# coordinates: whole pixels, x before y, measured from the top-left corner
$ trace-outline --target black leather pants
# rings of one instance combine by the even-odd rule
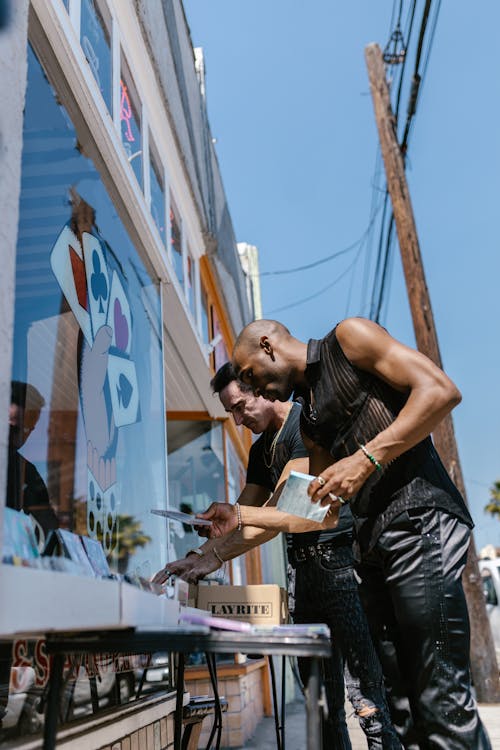
[[[406,511],[399,515],[381,535],[374,549],[363,555],[357,569],[362,580],[360,593],[384,672],[393,722],[405,747],[423,750],[491,750],[490,742],[479,718],[471,691],[469,665],[469,621],[461,579],[466,560],[470,531],[460,520],[438,509],[419,509]]]

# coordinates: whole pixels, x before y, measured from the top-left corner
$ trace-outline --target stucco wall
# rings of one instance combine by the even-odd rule
[[[23,113],[26,86],[27,64],[27,36],[29,0],[15,0],[11,4],[11,13],[7,28],[0,31],[0,121],[0,203],[2,214],[0,225],[0,486],[1,497],[5,495],[8,439],[8,410],[10,394],[14,301],[15,257],[17,236],[21,166]],[[0,536],[3,528],[2,517],[4,504],[0,501]]]

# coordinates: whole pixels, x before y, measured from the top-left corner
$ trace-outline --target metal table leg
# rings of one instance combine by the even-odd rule
[[[279,713],[278,710],[278,704],[276,684],[276,678],[273,657],[269,655],[269,661],[271,681],[273,704],[273,708],[275,727],[277,747],[277,750],[282,750],[282,739]]]
[[[43,750],[53,750],[56,746],[57,727],[63,674],[64,658],[63,654],[58,653],[54,655],[52,664],[48,697],[45,716]]]
[[[176,681],[176,703],[174,725],[174,750],[181,750],[183,719],[183,706],[184,684],[184,677],[185,657],[184,653],[178,653],[178,660]]]
[[[321,746],[321,720],[319,702],[320,668],[320,662],[318,658],[311,658],[310,672],[306,692],[306,715],[307,737],[307,750],[318,750]]]
[[[222,728],[222,711],[220,703],[220,697],[218,691],[216,660],[216,655],[207,653],[205,654],[211,682],[214,694],[215,708],[214,712],[215,716],[214,722],[207,746],[206,750],[210,750],[215,731],[217,728],[217,736],[215,750],[219,750],[221,742]]]
[[[286,656],[282,656],[282,669],[281,692],[281,714],[280,718],[281,734],[281,750],[285,750],[285,736],[286,702]]]

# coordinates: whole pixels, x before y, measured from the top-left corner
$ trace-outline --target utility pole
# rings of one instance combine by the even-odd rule
[[[381,149],[385,167],[387,187],[391,200],[415,333],[418,348],[441,368],[442,363],[428,289],[426,283],[413,211],[405,171],[405,164],[397,136],[396,120],[392,111],[382,52],[378,44],[370,44],[364,49]],[[474,541],[472,536],[463,580],[471,624],[471,669],[477,697],[480,702],[498,702],[500,698],[499,673],[491,630],[488,619]],[[466,498],[465,489],[451,415],[447,415],[433,433],[436,448],[447,469],[461,493]]]

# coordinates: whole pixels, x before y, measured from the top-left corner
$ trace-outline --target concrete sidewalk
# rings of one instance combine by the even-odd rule
[[[306,750],[306,732],[305,711],[303,702],[298,700],[287,705],[285,740],[285,750]],[[274,718],[264,718],[259,725],[253,738],[246,743],[245,750],[276,750],[276,742]],[[482,719],[488,731],[493,750],[500,750],[500,704],[493,705],[481,705],[479,708]],[[346,703],[346,711],[348,718],[348,727],[353,750],[367,750],[367,743],[356,719],[352,714],[352,707]]]

